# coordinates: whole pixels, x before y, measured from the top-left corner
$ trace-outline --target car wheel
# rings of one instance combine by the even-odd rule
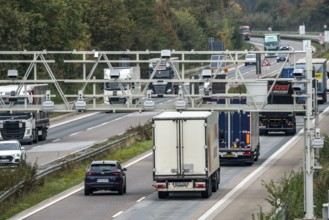
[[[124,191],[124,189],[123,184],[118,190],[118,195],[123,195]]]
[[[123,189],[123,193],[126,193],[126,184]]]
[[[92,194],[92,190],[88,189],[85,188],[84,191],[84,195],[87,196]]]

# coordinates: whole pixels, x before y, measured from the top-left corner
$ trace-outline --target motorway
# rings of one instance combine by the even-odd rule
[[[145,153],[134,161],[129,161],[124,164],[128,169],[127,174],[128,179],[127,192],[124,196],[119,196],[115,193],[99,192],[87,197],[83,195],[83,183],[65,192],[15,216],[11,219],[96,219],[227,219],[251,219],[252,213],[257,213],[261,205],[265,211],[270,208],[265,200],[266,190],[261,184],[262,180],[267,181],[280,178],[283,173],[302,168],[303,144],[302,136],[300,132],[296,137],[274,134],[267,136],[261,136],[261,154],[259,160],[252,166],[235,165],[222,167],[221,174],[221,181],[218,192],[213,194],[209,199],[202,199],[199,194],[172,194],[168,199],[159,200],[152,184],[152,157],[150,152]],[[127,127],[145,123],[158,113],[147,112],[149,113],[95,113],[84,115],[76,115],[64,124],[54,122],[50,129],[47,141],[38,145],[27,146],[28,161],[44,164],[68,154],[90,146],[94,143],[104,140],[112,135],[123,133]],[[254,77],[254,67],[250,66],[246,67],[242,66],[240,70],[247,77]],[[279,68],[279,64],[275,63],[275,59],[270,58],[271,68]],[[298,118],[298,130],[302,129],[303,125],[302,118]],[[301,43],[288,42],[293,47],[301,47]],[[329,132],[321,127],[323,132]],[[322,105],[322,109],[328,105]],[[325,117],[321,122],[325,122]]]

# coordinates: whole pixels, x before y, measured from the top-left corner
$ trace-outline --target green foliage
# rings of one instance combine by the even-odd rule
[[[207,48],[207,38],[204,34],[202,28],[198,26],[196,19],[186,10],[176,10],[172,9],[174,15],[173,22],[173,27],[178,37],[183,44],[183,48],[186,50],[206,50]]]
[[[292,171],[289,175],[285,174],[278,182],[274,182],[273,180],[268,183],[262,182],[268,192],[268,196],[265,200],[272,206],[272,210],[268,213],[264,213],[260,206],[260,213],[257,213],[257,218],[253,214],[253,219],[270,219],[277,208],[281,205],[285,210],[285,219],[290,220],[303,217],[304,215],[304,175],[302,170],[298,172],[294,172]],[[321,170],[317,170],[314,174],[314,184],[313,189],[314,193],[315,215],[318,216],[322,216],[322,204],[327,203],[328,198],[327,193],[329,182],[329,138],[326,136],[324,140],[324,147],[321,151],[320,156],[320,163],[323,168]]]

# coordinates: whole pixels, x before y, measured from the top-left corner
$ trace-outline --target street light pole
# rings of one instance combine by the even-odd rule
[[[312,103],[314,98],[312,97],[317,98],[312,95],[312,82],[313,78],[312,73],[312,49],[310,46],[306,48],[306,79],[307,83],[306,92],[307,95],[306,100],[306,114],[305,127],[304,131],[306,140],[305,141],[305,181],[305,198],[306,202],[305,219],[315,219],[314,212],[313,189],[314,157],[314,150],[311,145],[312,133],[312,121],[311,121],[313,109]]]

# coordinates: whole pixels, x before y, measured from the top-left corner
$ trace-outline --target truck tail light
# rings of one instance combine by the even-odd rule
[[[246,135],[246,144],[249,145],[250,143],[250,134],[248,132]]]
[[[195,188],[205,188],[205,183],[196,183]]]
[[[294,123],[290,121],[289,121],[287,125],[288,126],[292,127],[293,125],[294,127]]]
[[[154,186],[158,189],[164,189],[165,187],[165,183],[158,183]]]
[[[248,151],[244,152],[243,151],[243,155],[249,156],[250,154],[250,152]]]

